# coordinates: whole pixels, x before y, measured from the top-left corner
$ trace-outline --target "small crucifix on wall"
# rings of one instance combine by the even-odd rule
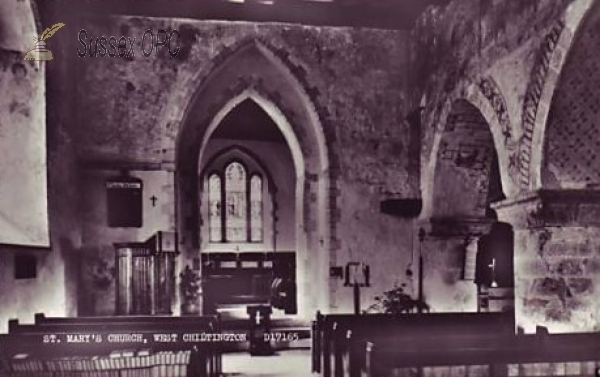
[[[152,201],[152,206],[155,207],[156,205],[156,203],[158,199],[157,197],[153,195],[150,199],[151,203]]]

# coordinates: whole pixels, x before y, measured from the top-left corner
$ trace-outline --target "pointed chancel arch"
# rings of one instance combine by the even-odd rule
[[[328,268],[330,261],[330,246],[335,239],[335,225],[328,220],[336,204],[330,191],[335,185],[331,183],[328,141],[314,97],[308,95],[305,87],[293,72],[294,67],[260,42],[250,41],[234,49],[230,49],[215,60],[220,62],[208,76],[194,79],[198,84],[197,91],[186,100],[187,105],[177,133],[176,146],[176,178],[178,197],[178,227],[181,237],[180,243],[185,255],[191,258],[198,255],[200,242],[198,229],[200,225],[197,178],[199,161],[205,153],[208,141],[225,117],[241,103],[247,100],[255,102],[275,123],[283,135],[293,159],[296,179],[296,240],[298,296],[299,313],[312,316],[316,308],[327,309],[329,305]],[[314,295],[315,289],[310,290],[309,284],[316,284],[322,294]]]

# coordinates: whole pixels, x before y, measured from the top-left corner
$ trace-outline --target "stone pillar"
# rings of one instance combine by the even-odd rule
[[[476,312],[478,308],[477,287],[469,273],[465,277],[465,263],[469,249],[476,245],[479,238],[489,232],[494,221],[489,219],[479,218],[433,218],[421,223],[421,228],[425,231],[426,235],[420,246],[420,253],[423,258],[423,275],[422,279],[424,300],[430,307],[432,312]]]
[[[597,297],[600,286],[600,191],[568,190],[553,191],[543,190],[499,203],[494,206],[500,220],[512,224],[515,234],[514,268],[515,288],[515,304],[516,324],[528,333],[535,332],[535,326],[546,326],[550,332],[567,332],[600,331],[600,302]]]

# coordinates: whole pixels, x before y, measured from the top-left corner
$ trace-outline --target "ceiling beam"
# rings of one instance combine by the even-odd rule
[[[54,8],[55,14],[68,12],[74,15],[88,14],[103,15],[123,15],[157,17],[223,20],[235,21],[299,23],[304,25],[366,27],[386,29],[410,29],[416,19],[427,6],[445,0],[340,0],[327,2],[310,0],[247,0],[240,2],[225,0],[56,0],[43,5]]]

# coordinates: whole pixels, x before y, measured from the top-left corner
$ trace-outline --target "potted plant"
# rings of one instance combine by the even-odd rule
[[[184,270],[180,274],[180,287],[182,304],[181,302],[181,311],[182,315],[195,315],[200,314],[200,305],[201,283],[201,278],[198,273],[194,271],[187,265]]]
[[[408,313],[423,312],[429,312],[429,306],[424,301],[413,298],[404,291],[406,284],[399,286],[396,283],[392,289],[384,292],[382,296],[375,296],[375,303],[368,308],[366,312],[372,311],[396,315]]]

